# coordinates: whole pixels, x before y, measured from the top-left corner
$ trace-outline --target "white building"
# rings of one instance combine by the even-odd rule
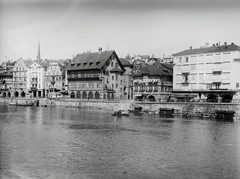
[[[63,71],[65,67],[59,63],[55,62],[51,62],[48,67],[46,72],[45,79],[45,84],[46,94],[50,93],[51,92],[59,92],[65,89],[64,84],[64,80],[63,78],[64,74],[62,74],[66,71]]]
[[[22,96],[20,97],[25,97],[25,96],[28,92],[28,88],[27,86],[29,82],[28,79],[28,72],[29,64],[33,63],[32,62],[31,60],[23,60],[21,57],[15,64],[13,67],[13,75],[12,88],[12,92],[15,97]]]
[[[235,94],[239,93],[240,75],[240,47],[234,44],[235,43],[230,44],[224,43],[224,45],[219,45],[219,44],[211,46],[206,45],[206,46],[194,49],[192,48],[173,54],[173,61],[174,65],[173,70],[173,92],[178,93],[190,92],[198,94],[200,98],[205,98],[211,101],[217,101],[221,100],[227,102],[231,101]]]
[[[47,68],[48,64],[40,61],[35,60],[37,61],[33,61],[29,66],[29,68],[27,78],[28,78],[27,82],[27,88],[34,98],[35,97],[45,97],[45,75]]]

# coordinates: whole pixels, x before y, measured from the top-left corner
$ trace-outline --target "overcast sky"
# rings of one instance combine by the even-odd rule
[[[218,42],[222,44],[225,42],[240,45],[240,0],[0,0],[0,62],[8,60],[16,60],[21,57],[24,59],[36,59],[38,41],[40,41],[42,59],[63,59],[72,58],[74,55],[88,51],[96,52],[100,46],[105,50],[115,50],[119,57],[125,57],[128,53],[130,56],[139,55],[148,55],[158,57],[168,56],[174,53],[187,49],[191,46],[197,48],[207,43],[211,45]]]

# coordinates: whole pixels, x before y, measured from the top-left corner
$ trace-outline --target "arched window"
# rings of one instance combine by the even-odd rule
[[[25,92],[23,90],[21,93],[21,97],[25,97]]]
[[[87,98],[87,94],[85,90],[82,94],[82,98],[86,99]]]
[[[95,94],[95,99],[100,99],[100,94],[101,93],[97,92]]]
[[[92,99],[93,97],[93,93],[91,92],[90,91],[88,95],[89,99]]]
[[[76,97],[79,98],[81,98],[81,94],[80,91],[77,91]]]
[[[16,97],[20,96],[19,95],[18,91],[15,91],[14,96]]]
[[[73,91],[70,96],[71,98],[75,98],[75,93]]]

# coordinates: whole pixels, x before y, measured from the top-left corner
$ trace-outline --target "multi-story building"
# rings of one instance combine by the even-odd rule
[[[198,95],[202,99],[206,99],[209,101],[214,101],[214,102],[222,100],[227,102],[231,101],[234,95],[239,91],[240,77],[240,47],[234,44],[235,43],[230,44],[224,43],[224,45],[220,45],[218,44],[210,46],[207,45],[202,47],[194,49],[191,46],[189,49],[173,54],[174,59],[173,76],[173,93],[194,93]]]
[[[122,98],[124,94],[123,77],[125,70],[115,51],[103,51],[100,47],[98,52],[92,53],[90,52],[76,55],[76,56],[69,64],[66,68],[67,77],[68,81],[68,89],[72,98],[87,98],[89,99],[93,98],[97,99],[101,98],[105,99]]]
[[[22,96],[20,97],[25,97],[26,93],[28,93],[28,87],[27,89],[28,79],[28,71],[29,65],[33,62],[30,60],[24,60],[21,58],[18,60],[17,60],[13,68],[13,79],[12,92],[15,97]]]
[[[154,101],[159,100],[159,101],[168,99],[169,97],[172,92],[172,77],[173,79],[172,72],[173,68],[172,65],[163,63],[156,62],[156,63],[152,65],[148,65],[144,63],[138,62],[136,62],[132,71],[133,75],[133,95],[136,101],[137,100],[147,100]]]
[[[133,65],[126,59],[122,58],[120,60],[125,70],[124,74],[123,75],[123,99],[132,99],[133,97],[133,85],[132,81],[133,83],[132,76],[132,69]]]
[[[35,60],[37,61],[33,61],[29,66],[29,68],[27,78],[27,88],[30,93],[31,93],[32,97],[45,97],[45,74],[47,70],[48,64],[43,62],[39,60]]]
[[[64,84],[64,70],[66,66],[63,66],[61,63],[57,62],[50,62],[45,75],[45,87],[46,95],[49,96],[49,93],[54,92],[59,92],[65,89]]]
[[[13,68],[10,68],[6,69],[4,71],[0,72],[0,92],[1,96],[6,97],[11,97],[12,93],[11,95],[12,84],[13,74],[12,72]]]

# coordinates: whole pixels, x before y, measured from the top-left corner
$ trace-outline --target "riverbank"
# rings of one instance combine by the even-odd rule
[[[133,110],[135,106],[142,107],[142,111],[149,112],[158,112],[160,108],[164,108],[173,109],[175,114],[181,114],[185,112],[192,116],[198,113],[207,114],[215,113],[215,111],[220,110],[231,110],[236,112],[236,115],[240,114],[240,104],[236,103],[213,103],[201,102],[203,103],[197,102],[145,102],[130,100],[94,100],[65,98],[59,99],[37,98],[0,98],[0,102],[15,105],[19,105],[26,106],[30,104],[39,106],[44,107],[48,107],[63,106],[69,108],[89,108],[104,109],[113,111],[114,109],[129,110]]]

